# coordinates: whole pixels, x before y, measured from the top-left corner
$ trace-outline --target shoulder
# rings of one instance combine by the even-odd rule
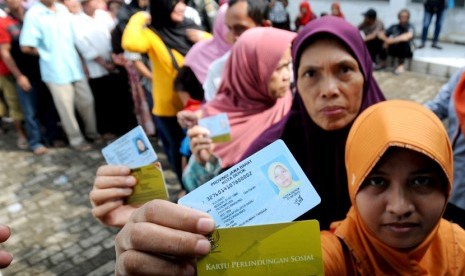
[[[346,252],[343,248],[341,240],[329,231],[322,231],[321,234],[322,254],[322,258],[324,261],[324,270],[326,275],[347,275],[348,266],[346,259],[350,259],[350,256],[344,254],[350,254],[348,250]]]

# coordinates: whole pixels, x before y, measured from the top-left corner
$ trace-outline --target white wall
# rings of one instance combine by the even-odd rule
[[[386,28],[392,24],[397,23],[397,13],[403,8],[407,8],[411,14],[411,22],[415,27],[417,37],[421,37],[424,5],[420,3],[412,3],[408,0],[374,1],[358,1],[352,0],[350,1],[339,1],[343,13],[348,21],[356,26],[363,20],[362,13],[371,8],[377,10],[377,17],[383,21]],[[447,10],[440,36],[440,40],[465,43],[465,9],[461,7]],[[315,14],[319,16],[321,12],[330,12],[331,0],[310,0],[310,4]],[[297,16],[300,0],[290,0],[288,8],[290,15],[292,23]],[[429,29],[429,37],[431,38],[434,31],[434,17]]]

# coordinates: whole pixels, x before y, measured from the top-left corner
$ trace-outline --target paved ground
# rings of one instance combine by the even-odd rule
[[[28,152],[15,149],[15,134],[11,131],[0,137],[0,223],[8,224],[12,229],[12,237],[0,248],[5,248],[14,254],[14,260],[10,267],[1,271],[5,275],[112,275],[114,267],[114,236],[118,231],[99,224],[91,215],[88,194],[91,189],[96,169],[104,161],[98,149],[84,153],[79,153],[68,148],[51,150],[46,156],[37,157]],[[434,95],[445,81],[444,79],[412,73],[396,76],[389,72],[377,72],[375,76],[387,97],[407,99],[423,103]],[[166,175],[170,190],[173,194],[178,188],[173,173],[168,171]],[[165,157],[157,146],[160,159],[165,163]]]

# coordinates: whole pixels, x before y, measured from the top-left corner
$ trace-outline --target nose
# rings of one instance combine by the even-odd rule
[[[331,98],[336,97],[339,95],[339,91],[336,78],[333,76],[326,76],[322,82],[321,92],[321,96],[324,98]]]
[[[386,211],[400,218],[404,218],[410,216],[414,211],[415,207],[413,203],[409,197],[409,193],[404,188],[400,187],[395,187],[395,185],[391,185],[391,186],[388,190],[387,200]]]

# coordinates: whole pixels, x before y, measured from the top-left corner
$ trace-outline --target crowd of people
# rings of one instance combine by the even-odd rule
[[[283,140],[321,197],[321,203],[297,219],[318,219],[322,232],[323,263],[327,274],[408,274],[417,271],[427,274],[464,274],[465,267],[460,261],[465,255],[465,182],[463,177],[465,121],[465,68],[456,73],[435,99],[423,106],[408,102],[386,100],[373,75],[373,70],[385,66],[387,54],[399,59],[395,74],[404,72],[404,61],[412,56],[412,42],[415,32],[409,21],[410,13],[405,8],[398,12],[399,23],[385,29],[372,8],[364,13],[365,20],[357,27],[346,21],[339,2],[332,3],[330,13],[317,17],[306,0],[302,2],[295,22],[296,32],[291,32],[286,0],[230,0],[225,3],[210,1],[133,0],[128,4],[114,0],[104,7],[101,0],[66,0],[64,6],[52,0],[41,0],[26,10],[19,0],[6,0],[7,17],[0,25],[0,52],[8,73],[1,82],[16,83],[27,134],[21,134],[21,123],[18,129],[18,143],[27,137],[30,149],[36,154],[45,154],[46,144],[61,141],[51,136],[59,118],[69,144],[77,150],[89,150],[91,142],[110,141],[140,123],[150,136],[156,133],[185,193],[191,191],[277,139]],[[123,227],[116,239],[116,274],[195,274],[195,258],[209,253],[210,245],[205,235],[214,231],[215,222],[206,214],[166,201],[154,200],[142,205],[126,205],[124,199],[131,194],[137,182],[128,166],[105,165],[98,168],[90,197],[93,215],[105,225]],[[214,144],[207,129],[197,125],[198,119],[226,112],[229,121],[231,141]],[[448,133],[438,118],[449,118]],[[52,125],[43,138],[41,125]],[[49,109],[41,112],[42,102],[49,100]],[[1,33],[8,37],[3,43]],[[439,266],[432,258],[441,260]]]

